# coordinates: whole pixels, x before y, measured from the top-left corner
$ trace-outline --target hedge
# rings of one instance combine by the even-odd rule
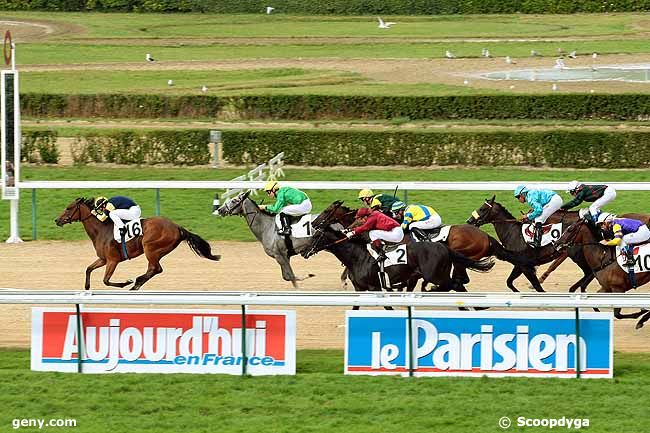
[[[349,166],[390,165],[425,166],[444,165],[503,166],[536,166],[586,168],[650,168],[650,133],[607,131],[509,131],[457,132],[377,131],[255,130],[225,130],[223,134],[223,156],[229,163],[246,164],[267,160],[279,152],[285,152],[285,163],[297,165],[330,166],[343,165]]]
[[[58,163],[59,157],[59,152],[57,146],[57,140],[58,134],[54,131],[47,130],[45,131],[22,131],[21,157],[21,161],[33,163]]]
[[[99,117],[122,118],[189,118],[323,120],[409,118],[413,120],[438,119],[566,119],[650,120],[650,94],[570,94],[502,95],[413,96],[338,96],[316,95],[275,95],[222,97],[212,96],[120,95],[108,94],[86,95],[24,94],[20,96],[23,116],[42,118],[72,117],[76,118]]]
[[[516,13],[547,14],[593,13],[604,12],[638,12],[650,10],[650,0],[326,0],[313,2],[301,0],[272,0],[277,13],[308,15],[355,15],[378,14],[411,15],[466,14],[509,14]],[[0,9],[5,10],[93,11],[116,12],[202,12],[225,13],[261,13],[269,3],[264,0],[97,0],[0,0]]]

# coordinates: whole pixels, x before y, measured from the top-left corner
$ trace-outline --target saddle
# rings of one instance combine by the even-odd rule
[[[425,230],[418,228],[412,230],[412,237],[417,241],[443,242],[447,240],[451,226],[449,225],[442,225],[436,228]],[[420,239],[419,233],[422,233],[426,239]]]

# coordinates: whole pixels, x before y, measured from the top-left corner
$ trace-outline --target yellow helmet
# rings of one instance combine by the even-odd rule
[[[102,206],[108,202],[108,200],[106,197],[102,196],[98,196],[94,201],[94,206],[96,209]]]
[[[274,191],[279,189],[280,187],[279,183],[277,181],[273,180],[271,180],[266,183],[264,187],[264,191],[268,192],[269,191]]]
[[[359,199],[372,197],[375,195],[371,189],[363,189],[359,192],[358,197]]]

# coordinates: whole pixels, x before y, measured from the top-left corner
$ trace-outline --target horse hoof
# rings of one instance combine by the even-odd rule
[[[131,291],[135,291],[139,290],[140,287],[133,286],[135,287],[132,288],[128,290]]]
[[[645,323],[640,323],[640,322],[636,324],[635,329],[638,330],[642,328],[643,328],[644,324]]]
[[[308,278],[314,277],[317,275],[310,273],[309,273],[307,277]]]

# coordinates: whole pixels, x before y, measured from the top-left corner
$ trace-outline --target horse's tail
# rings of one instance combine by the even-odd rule
[[[213,255],[209,243],[199,236],[195,234],[190,232],[183,227],[179,227],[181,239],[186,241],[194,253],[201,257],[212,260],[216,261],[220,260],[221,256],[219,255]]]
[[[494,267],[495,263],[493,257],[486,257],[479,260],[474,260],[467,257],[460,253],[454,251],[448,248],[449,253],[452,261],[454,265],[459,265],[465,268],[473,270],[479,272],[488,272]]]
[[[504,248],[502,244],[498,240],[488,235],[490,242],[490,254],[496,256],[500,260],[508,262],[514,265],[525,267],[534,267],[535,263],[527,257],[520,255],[514,253]]]

